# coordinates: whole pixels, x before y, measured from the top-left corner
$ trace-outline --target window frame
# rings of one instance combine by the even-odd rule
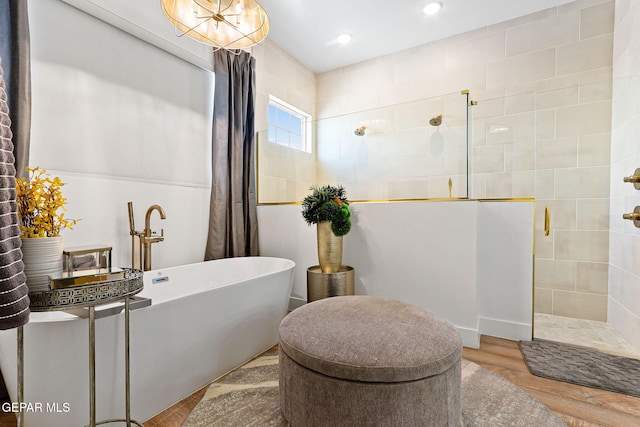
[[[311,154],[313,150],[312,134],[311,130],[312,116],[308,113],[272,95],[269,95],[268,129],[267,136],[269,142],[280,146],[287,147],[293,150]],[[291,145],[291,138],[288,144],[283,144],[277,141],[277,137],[272,140],[271,133],[272,126],[282,130],[290,135],[298,135],[296,132],[292,131],[292,127],[285,128],[280,126],[272,121],[271,109],[272,105],[276,109],[300,120],[300,148]]]

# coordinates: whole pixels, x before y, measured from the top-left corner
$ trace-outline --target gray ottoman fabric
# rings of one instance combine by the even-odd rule
[[[460,422],[461,351],[462,347],[459,335],[455,328],[419,307],[390,299],[368,296],[343,296],[316,301],[297,309],[284,318],[280,326],[280,404],[284,415],[293,426],[457,426]]]

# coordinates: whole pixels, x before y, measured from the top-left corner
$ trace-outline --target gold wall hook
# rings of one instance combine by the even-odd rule
[[[623,181],[626,182],[633,183],[636,190],[640,190],[640,168],[637,168],[634,173],[634,175],[625,177],[624,176]]]

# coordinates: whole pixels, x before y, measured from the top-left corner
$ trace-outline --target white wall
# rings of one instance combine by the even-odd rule
[[[353,228],[344,238],[343,263],[355,268],[355,293],[388,297],[419,305],[454,324],[461,333],[465,346],[478,347],[480,333],[518,340],[531,338],[532,311],[533,243],[533,202],[520,202],[443,201],[406,203],[351,203]],[[297,262],[291,299],[306,302],[306,268],[317,264],[316,229],[306,226],[298,205],[258,206],[259,222],[269,226],[260,228],[260,244],[263,255],[286,257]]]
[[[89,14],[126,32],[144,40],[149,43],[201,67],[212,71],[211,48],[186,36],[181,36],[168,21],[165,17],[160,6],[160,2],[156,0],[137,0],[133,2],[129,0],[59,0]]]
[[[29,3],[31,37],[33,105],[30,165],[46,169],[66,182],[63,193],[68,200],[66,217],[82,219],[72,230],[63,230],[64,247],[97,243],[113,246],[113,260],[115,266],[130,266],[130,244],[127,202],[134,202],[136,229],[143,230],[146,207],[156,203],[164,208],[167,218],[164,222],[154,212],[151,223],[153,230],[165,229],[165,241],[153,246],[153,267],[164,267],[203,260],[207,229],[210,177],[211,114],[213,90],[213,74],[149,44],[58,0],[41,0]]]
[[[485,201],[478,204],[477,286],[478,330],[485,335],[508,338],[516,340],[530,340],[532,331],[533,297],[534,228],[533,222],[535,203],[527,202],[518,202],[512,203],[497,201]]]

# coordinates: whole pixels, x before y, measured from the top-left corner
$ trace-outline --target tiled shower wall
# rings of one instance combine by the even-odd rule
[[[454,197],[467,197],[467,96],[459,92],[322,119],[317,121],[317,141],[318,182],[343,185],[347,188],[349,197],[354,200],[385,200],[439,198]],[[430,125],[429,121],[436,120],[443,115],[440,125]],[[364,129],[364,135],[357,135],[355,129]]]
[[[640,132],[640,28],[637,23],[640,16],[640,2],[633,0],[616,0],[616,9],[615,42],[614,49],[612,147],[611,170],[611,206],[610,237],[611,241],[610,260],[609,322],[620,334],[636,348],[640,348],[640,229],[633,227],[632,222],[622,220],[622,213],[632,212],[635,206],[640,205],[640,191],[634,189],[633,184],[623,183],[623,177],[633,174],[634,170],[640,166],[640,143],[638,139]]]
[[[269,95],[273,95],[282,100],[316,117],[316,75],[271,41],[267,40],[264,44],[254,47],[252,53],[256,60],[256,88],[257,86],[255,128],[258,133],[258,151],[257,155],[258,173],[258,198],[260,203],[271,203],[299,201],[307,194],[310,186],[316,182],[316,162],[314,154],[307,153],[266,142],[266,132],[268,128],[268,117]]]
[[[527,16],[322,74],[317,76],[317,115],[320,119],[436,97],[469,89],[474,100],[471,159],[472,173],[470,196],[474,198],[500,198],[535,197],[537,207],[536,234],[535,309],[539,312],[606,321],[608,292],[610,138],[611,126],[612,60],[614,16],[614,0],[580,0]],[[318,160],[318,175],[329,181],[326,169],[353,170],[352,159],[343,156],[350,148],[339,146],[332,150],[325,150]],[[352,181],[340,181],[356,200],[360,193],[374,199],[367,187],[370,180],[356,177],[389,167],[379,162],[359,166]],[[385,155],[376,156],[372,150],[405,150],[410,153],[424,152],[425,139],[367,146],[368,157],[385,162]],[[545,205],[551,209],[551,233],[546,237],[542,231]],[[318,139],[319,153],[323,144],[334,143]]]

